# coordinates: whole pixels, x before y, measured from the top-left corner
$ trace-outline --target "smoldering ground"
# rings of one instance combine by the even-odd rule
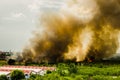
[[[34,30],[34,37],[30,40],[30,44],[26,46],[26,47],[23,51],[22,57],[23,56],[24,61],[30,60],[36,62],[58,62],[62,61],[63,62],[67,60],[73,60],[76,62],[82,61],[86,59],[86,58],[90,56],[94,56],[96,60],[97,59],[107,58],[113,56],[118,50],[120,46],[119,38],[120,26],[120,22],[119,24],[120,18],[120,1],[118,0],[111,0],[107,1],[103,0],[70,0],[72,1],[66,3],[67,8],[61,10],[57,12],[53,12],[45,13],[41,16],[40,15],[40,20],[39,28],[38,26],[35,32]],[[85,5],[81,5],[82,1]],[[87,4],[91,4],[92,5],[87,5]],[[87,3],[90,2],[92,3]]]

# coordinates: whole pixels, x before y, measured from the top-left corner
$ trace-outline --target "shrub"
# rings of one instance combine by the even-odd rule
[[[49,70],[48,71],[47,69],[47,74],[49,74],[53,72]]]
[[[20,70],[15,70],[11,72],[11,76],[10,74],[12,80],[20,80],[25,78],[24,73]]]
[[[84,79],[80,76],[78,76],[74,79],[77,80],[82,80]]]
[[[36,78],[32,80],[43,80],[45,79],[40,76],[36,76]]]
[[[69,66],[69,69],[68,69],[70,73],[77,73],[78,71],[78,70],[77,66],[73,63],[72,62]]]
[[[10,65],[14,65],[15,64],[15,60],[13,59],[9,59],[7,63]]]
[[[38,76],[35,74],[31,74],[30,77],[30,79],[34,79]]]
[[[5,75],[0,75],[0,80],[8,80],[7,76]]]

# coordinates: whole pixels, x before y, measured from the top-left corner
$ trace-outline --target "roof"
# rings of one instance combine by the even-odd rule
[[[0,75],[3,74],[8,74],[12,71],[18,69],[18,70],[22,70],[25,74],[29,74],[33,71],[36,72],[40,72],[42,70],[43,71],[48,70],[53,71],[57,68],[53,67],[45,67],[31,66],[1,66],[0,69]]]

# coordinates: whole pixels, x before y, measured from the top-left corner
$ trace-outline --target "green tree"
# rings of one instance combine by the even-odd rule
[[[8,80],[7,76],[5,75],[0,75],[0,80]]]
[[[20,70],[15,70],[11,72],[11,76],[10,74],[12,80],[21,80],[25,78],[24,73]]]

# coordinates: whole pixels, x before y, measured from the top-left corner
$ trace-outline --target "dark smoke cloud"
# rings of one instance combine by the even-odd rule
[[[30,42],[31,42],[23,51],[23,58],[25,61],[30,60],[28,61],[43,62],[57,62],[64,61],[67,59],[75,59],[79,61],[81,61],[83,60],[88,57],[93,56],[96,58],[94,59],[100,59],[104,58],[109,57],[115,54],[119,46],[118,39],[118,34],[120,27],[120,1],[118,0],[108,0],[110,1],[104,0],[95,0],[99,7],[98,14],[96,14],[92,20],[88,23],[84,23],[80,21],[81,20],[77,18],[72,15],[61,13],[51,13],[42,15],[40,22],[40,26],[42,26],[43,30],[41,33],[41,31],[39,32],[40,27],[39,26],[35,32],[34,37],[35,38],[32,38]],[[78,37],[84,34],[84,31],[86,28],[90,30],[93,34],[90,35],[91,40],[89,44],[85,45],[88,46],[84,52],[83,46],[86,44],[84,37]],[[69,56],[64,56],[68,53],[69,55],[70,49],[74,51],[74,50],[78,50],[79,51],[72,54],[70,53],[70,57],[72,55],[74,56],[72,58],[68,58]],[[77,56],[83,56],[81,55],[86,54],[83,58],[82,60],[77,58],[82,58]],[[75,38],[76,40],[73,39]],[[84,41],[84,45],[83,43]]]
[[[112,27],[120,29],[120,0],[108,0],[110,1],[104,0],[95,0],[97,3],[99,7],[100,13],[100,14],[95,17],[99,17],[100,22],[101,21],[105,21],[111,25]]]
[[[92,20],[90,24],[94,25],[94,35],[93,44],[91,45],[91,49],[89,51],[88,55],[90,56],[94,56],[98,59],[109,57],[115,54],[119,46],[118,39],[118,32],[120,29],[120,21],[119,23],[120,19],[120,1],[118,0],[108,0],[110,1],[104,0],[96,0],[97,4],[98,2],[99,10],[99,14]]]
[[[35,36],[31,41],[31,45],[30,45],[31,47],[27,49],[24,50],[23,55],[26,60],[28,59],[28,60],[32,58],[33,58],[32,60],[43,62],[41,61],[45,62],[43,61],[56,62],[63,61],[64,59],[64,55],[63,55],[68,49],[67,50],[68,45],[73,43],[72,39],[75,34],[80,31],[80,28],[84,27],[83,24],[80,23],[79,20],[75,19],[73,21],[73,17],[71,20],[70,17],[66,19],[65,19],[61,16],[58,14],[46,14],[48,15],[43,15],[42,20],[43,21],[42,24],[44,27],[45,28],[43,33],[40,34],[39,32],[35,34]]]
[[[95,30],[94,33],[93,42],[88,53],[88,56],[93,56],[97,59],[100,59],[109,57],[115,54],[116,54],[116,52],[119,46],[118,39],[117,31],[112,28],[111,27],[111,26],[104,25],[106,26],[101,26],[103,27],[99,30]]]

